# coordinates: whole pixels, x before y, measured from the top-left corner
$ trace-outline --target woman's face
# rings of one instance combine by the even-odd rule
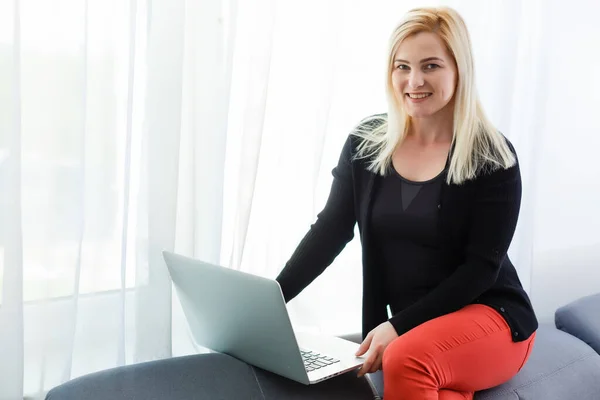
[[[402,103],[407,113],[413,118],[424,118],[432,116],[449,105],[453,97],[457,81],[457,70],[454,59],[449,53],[441,40],[436,34],[428,32],[421,32],[405,39],[398,48],[394,58],[392,77],[392,82],[396,96]]]

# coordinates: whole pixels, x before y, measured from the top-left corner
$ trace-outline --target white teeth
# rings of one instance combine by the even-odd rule
[[[410,98],[419,99],[427,97],[431,95],[431,93],[426,93],[428,94],[408,94]]]

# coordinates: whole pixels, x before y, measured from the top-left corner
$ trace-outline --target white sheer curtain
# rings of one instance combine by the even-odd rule
[[[41,0],[1,1],[0,6],[0,286],[0,399],[19,399],[24,395],[43,396],[43,392],[60,383],[83,374],[124,364],[167,357],[192,350],[178,308],[172,308],[171,284],[160,251],[177,247],[190,254],[199,251],[209,259],[219,252],[218,241],[206,242],[207,231],[218,237],[221,216],[214,209],[219,196],[205,196],[204,188],[221,186],[227,107],[228,61],[226,42],[230,25],[229,11],[222,2],[171,0],[66,0],[51,3]]]
[[[600,27],[595,20],[600,8],[594,1],[412,1],[308,1],[110,0],[0,0],[0,387],[0,399],[15,399],[38,393],[73,377],[113,366],[194,352],[178,302],[172,302],[171,286],[159,252],[166,248],[264,276],[275,277],[323,206],[328,193],[332,170],[346,135],[362,117],[386,110],[383,93],[385,51],[390,30],[406,10],[416,6],[446,4],[456,8],[466,19],[473,41],[479,90],[491,120],[516,144],[522,165],[524,196],[521,217],[511,254],[542,320],[549,320],[555,307],[580,295],[600,290],[600,212],[600,167],[596,161],[600,135],[595,116],[600,102],[600,83],[594,66],[600,62]],[[338,334],[360,330],[360,246],[356,238],[317,281],[288,306],[295,324],[305,329]]]

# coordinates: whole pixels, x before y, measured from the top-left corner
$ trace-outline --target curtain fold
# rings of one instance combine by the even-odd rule
[[[12,42],[12,46],[2,46],[3,54],[2,72],[5,76],[0,94],[3,103],[0,126],[3,133],[0,154],[0,224],[0,272],[3,278],[0,285],[0,347],[0,353],[5,361],[0,363],[0,400],[18,398],[23,394],[24,344],[23,291],[23,255],[21,194],[20,190],[21,180],[22,115],[21,104],[22,95],[21,80],[21,62],[20,58],[21,46],[21,11],[19,2],[1,3],[1,11],[10,16],[4,32],[6,38]]]

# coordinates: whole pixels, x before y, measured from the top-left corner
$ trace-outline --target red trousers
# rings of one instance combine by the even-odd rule
[[[402,335],[389,344],[384,352],[382,366],[384,381],[384,400],[472,400],[475,392],[499,385],[509,380],[521,370],[529,356],[534,344],[535,334],[523,342],[513,342],[509,326],[500,314],[492,308],[482,304],[473,304],[455,312],[424,323]]]

